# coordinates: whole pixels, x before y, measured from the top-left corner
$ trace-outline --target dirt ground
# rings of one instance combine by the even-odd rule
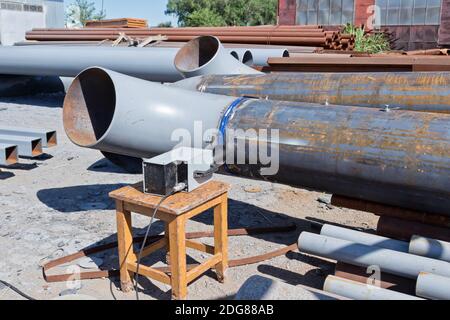
[[[0,279],[9,282],[37,299],[52,299],[75,293],[103,300],[116,299],[120,300],[135,299],[135,293],[124,294],[118,288],[118,279],[107,279],[51,284],[44,282],[40,265],[46,261],[73,253],[88,246],[115,241],[116,228],[114,204],[108,197],[108,193],[124,185],[141,181],[141,176],[128,174],[106,160],[98,151],[79,148],[70,142],[64,132],[62,122],[62,95],[46,95],[42,96],[0,100],[0,124],[34,128],[57,129],[59,144],[56,148],[46,149],[47,155],[37,159],[22,159],[20,165],[0,169]],[[309,220],[314,219],[367,229],[375,229],[377,218],[371,214],[328,206],[318,200],[328,195],[283,185],[218,175],[214,178],[232,184],[229,207],[229,228],[273,226],[296,224],[298,230],[289,233],[247,237],[230,238],[229,250],[230,259],[242,258],[271,251],[296,242],[300,233],[311,228]],[[334,271],[334,263],[295,252],[255,265],[229,269],[226,284],[216,282],[213,272],[209,272],[189,286],[189,299],[232,299],[239,288],[250,276],[258,274],[274,278],[295,285],[302,284],[320,289],[326,276]],[[54,272],[92,271],[97,265],[103,268],[117,267],[117,251],[111,250],[60,268]],[[170,299],[170,287],[141,278],[140,283],[143,289],[140,299]],[[201,231],[212,230],[212,213],[208,212],[188,224],[188,231]],[[146,217],[134,216],[135,231],[137,235],[142,234],[149,222]],[[22,299],[17,294],[6,288],[0,286],[0,299]],[[161,252],[144,263],[162,265],[166,255]],[[191,251],[188,264],[206,257]],[[163,233],[163,225],[157,221],[152,229],[152,234]],[[204,243],[211,243],[211,239],[204,239]]]

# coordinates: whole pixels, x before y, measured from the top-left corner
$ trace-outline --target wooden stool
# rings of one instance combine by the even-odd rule
[[[172,286],[172,295],[174,299],[187,299],[187,285],[211,269],[215,269],[220,283],[225,281],[225,272],[228,266],[228,231],[227,210],[229,185],[221,182],[212,181],[190,193],[179,193],[165,200],[155,216],[166,224],[165,238],[144,248],[143,257],[147,256],[165,247],[170,254],[170,274],[143,265],[139,266],[139,274]],[[136,185],[125,187],[110,193],[110,197],[116,200],[118,240],[121,286],[124,293],[133,290],[133,284],[131,273],[136,273],[138,254],[133,251],[133,241],[131,212],[137,213],[151,217],[162,197],[144,194],[141,183]],[[187,220],[192,218],[210,209],[214,207],[214,247],[186,239],[185,227]],[[191,270],[187,272],[186,247],[212,255],[210,259]]]

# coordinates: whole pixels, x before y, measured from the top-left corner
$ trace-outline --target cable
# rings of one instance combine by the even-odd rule
[[[35,301],[36,299],[26,294],[12,285],[5,281],[1,280],[0,281],[1,285],[2,284],[16,293],[24,298],[28,300]]]
[[[156,207],[151,218],[150,224],[148,225],[146,233],[143,241],[141,247],[138,257],[137,266],[135,276],[135,282],[134,286],[136,294],[136,300],[140,301],[139,300],[138,282],[139,278],[139,271],[143,252],[145,248],[150,232],[152,226],[156,217],[156,215],[163,202],[173,195],[179,192],[180,192],[186,188],[186,184],[182,183],[180,183],[167,195],[163,197]]]

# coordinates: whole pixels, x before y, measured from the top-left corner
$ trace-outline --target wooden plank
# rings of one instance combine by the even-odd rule
[[[230,186],[228,184],[216,181],[212,181],[189,193],[182,192],[170,197],[161,205],[160,210],[162,212],[175,215],[180,215],[190,211],[202,205],[207,202],[220,196],[229,191]],[[140,183],[135,185],[125,187],[110,193],[109,196],[114,199],[141,206],[148,208],[154,208],[159,204],[161,197],[153,195],[144,194],[142,190],[143,185]]]
[[[166,284],[170,285],[171,281],[170,277],[166,274],[158,270],[153,269],[153,268],[142,265],[140,265],[139,268],[139,274],[141,275]],[[127,268],[134,273],[137,272],[137,263],[133,262],[129,262],[128,264],[127,262]]]
[[[214,212],[214,228],[215,254],[221,254],[222,258],[220,262],[216,266],[216,270],[217,276],[219,281],[223,283],[225,280],[225,274],[228,267],[228,197],[226,193],[221,199],[221,204],[215,207]]]
[[[131,276],[127,268],[127,263],[137,259],[133,251],[133,245],[132,222],[131,212],[125,210],[122,201],[116,201],[116,213],[117,227],[118,249],[119,258],[120,274],[120,278],[122,291],[127,292],[131,291],[133,287]]]
[[[219,253],[215,255],[212,258],[200,265],[191,270],[187,273],[187,283],[189,283],[193,281],[202,275],[207,271],[217,265],[222,259],[222,255],[223,254]]]
[[[143,258],[165,247],[166,247],[166,239],[164,238],[155,243],[150,245],[143,250],[142,254],[142,258]]]
[[[184,217],[179,217],[169,223],[170,252],[171,274],[172,297],[177,300],[184,300],[187,296],[187,284],[188,284],[186,276],[187,272],[186,252],[185,221]]]
[[[217,252],[215,252],[215,248],[212,246],[201,243],[196,242],[191,240],[186,240],[186,246],[189,248],[202,252],[212,255],[213,255]]]

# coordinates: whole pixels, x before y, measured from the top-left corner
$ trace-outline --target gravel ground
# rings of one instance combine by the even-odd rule
[[[46,261],[73,253],[88,246],[116,240],[116,232],[114,204],[108,197],[108,193],[126,184],[135,183],[141,180],[141,176],[128,174],[104,159],[99,152],[80,148],[70,142],[64,132],[62,122],[62,96],[56,95],[41,96],[0,100],[0,124],[52,129],[58,130],[59,146],[45,151],[49,154],[37,159],[22,159],[20,165],[0,169],[0,278],[16,286],[37,299],[53,299],[69,294],[76,293],[98,299],[135,299],[135,293],[124,294],[118,288],[118,279],[107,279],[51,284],[44,282],[40,265]],[[277,184],[219,175],[215,179],[230,183],[233,187],[230,193],[229,216],[230,228],[296,224],[298,228],[296,232],[250,237],[230,238],[229,250],[231,259],[268,252],[296,242],[299,232],[310,229],[310,223],[306,220],[311,218],[356,227],[375,229],[377,219],[374,215],[350,210],[330,207],[317,200],[329,196],[319,193]],[[219,284],[211,271],[189,286],[189,299],[231,299],[246,279],[255,274],[265,275],[296,285],[300,284],[321,288],[325,277],[335,270],[332,262],[294,252],[256,265],[229,269],[226,284]],[[86,271],[93,267],[109,268],[117,267],[117,252],[112,250],[63,267],[54,272],[73,272],[80,269]],[[170,299],[170,287],[141,278],[140,284],[144,289],[140,299]],[[210,231],[212,224],[212,213],[208,212],[188,224],[188,231]],[[146,217],[134,216],[136,234],[142,234],[149,221]],[[0,299],[22,299],[12,291],[0,286]],[[144,262],[151,264],[161,264],[166,254],[160,253]],[[153,230],[154,234],[163,232],[163,225],[157,221]],[[191,257],[188,262],[203,258],[201,254],[189,251]],[[210,243],[211,239],[204,239],[205,243]]]

